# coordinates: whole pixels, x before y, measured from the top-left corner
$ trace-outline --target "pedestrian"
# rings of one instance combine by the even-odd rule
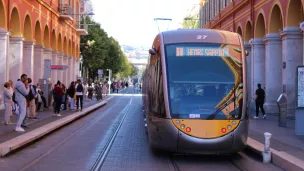
[[[255,98],[256,108],[256,116],[254,117],[255,119],[259,118],[259,109],[261,109],[263,115],[263,119],[267,118],[266,117],[266,116],[263,105],[264,105],[265,99],[265,91],[261,88],[261,84],[260,83],[256,86],[258,86],[258,90],[257,88],[255,95],[256,94]]]
[[[53,89],[55,104],[54,116],[61,116],[60,114],[60,110],[62,102],[63,94],[64,94],[63,90],[61,86],[61,82],[59,81],[58,81],[55,88]]]
[[[25,131],[21,126],[26,115],[26,97],[29,93],[28,81],[26,73],[21,75],[21,80],[17,81],[15,85],[15,98],[17,103],[19,107],[19,115],[15,130],[15,131],[19,132],[23,132]]]
[[[75,87],[76,91],[76,95],[77,103],[76,101],[77,105],[76,103],[77,107],[77,110],[79,110],[79,101],[80,103],[80,111],[82,111],[83,107],[83,97],[84,89],[84,85],[82,84],[80,78],[79,80],[78,78],[77,83]],[[91,95],[92,97],[92,90],[91,92],[92,88],[90,84],[91,90],[89,87],[89,96]]]
[[[29,97],[27,100],[29,104],[29,119],[37,119],[36,114],[36,108],[35,99],[37,96],[36,89],[32,84],[32,79],[30,78],[28,78],[29,87],[30,89],[29,94],[32,94],[30,99]]]
[[[10,88],[9,89],[11,94],[13,95],[14,93],[14,85],[12,80],[7,81],[10,83]],[[13,109],[14,103],[12,100],[11,107]],[[12,109],[11,112],[10,117],[13,116],[13,111]]]
[[[41,94],[41,90],[38,90],[37,93],[37,111],[36,111],[38,115],[38,112],[40,112],[42,101]]]
[[[70,111],[74,110],[75,103],[74,96],[76,91],[74,82],[71,82],[70,86],[67,91],[68,98],[70,106]]]
[[[10,116],[12,111],[12,98],[13,94],[10,90],[10,86],[11,86],[9,82],[6,82],[4,85],[4,89],[3,96],[4,100],[5,114],[5,123],[4,121],[5,125],[7,125],[12,124],[10,120]]]
[[[108,97],[108,93],[107,82],[104,82],[103,87],[103,93],[105,97]]]

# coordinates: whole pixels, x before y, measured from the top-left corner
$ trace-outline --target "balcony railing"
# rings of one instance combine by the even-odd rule
[[[71,6],[68,5],[70,4],[60,4],[59,7],[60,18],[64,20],[74,21],[73,20],[73,10]]]
[[[80,35],[88,35],[88,25],[86,24],[80,24],[78,21],[76,25],[77,31]]]

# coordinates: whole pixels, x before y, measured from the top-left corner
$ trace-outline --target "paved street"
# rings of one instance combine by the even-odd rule
[[[249,170],[282,170],[270,164],[262,164],[260,160],[246,153],[242,153],[231,156],[190,156],[151,151],[148,144],[147,135],[144,126],[142,110],[142,98],[140,94],[132,94],[134,89],[130,88],[123,94],[116,94],[114,99],[110,100],[107,105],[82,118],[29,146],[0,160],[0,170],[10,171],[21,170],[28,170],[32,171],[37,170],[51,171],[56,170],[90,170],[95,163],[106,146],[108,141],[125,114],[126,117],[106,157],[101,170],[112,171],[128,170],[132,171],[139,170],[191,170],[244,170],[250,168]]]

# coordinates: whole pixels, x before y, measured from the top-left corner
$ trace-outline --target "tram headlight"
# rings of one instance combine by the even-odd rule
[[[182,123],[181,128],[184,129],[185,127],[184,123],[183,125]]]
[[[229,126],[228,124],[227,129],[230,130],[231,128],[230,124]]]
[[[232,125],[235,125],[237,123],[234,121],[233,120]]]
[[[180,124],[180,121],[178,120],[176,120],[176,124]]]

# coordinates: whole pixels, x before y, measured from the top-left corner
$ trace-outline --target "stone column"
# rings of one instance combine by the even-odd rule
[[[266,86],[265,94],[266,92],[265,107],[266,113],[279,113],[278,109],[277,104],[276,102],[279,96],[282,92],[282,42],[280,38],[280,34],[278,33],[270,33],[272,34],[267,34],[264,39],[266,48],[265,49],[266,56],[265,69],[265,88]]]
[[[285,27],[281,33],[282,41],[283,64],[287,66],[283,68],[282,78],[283,82],[283,91],[286,92],[287,96],[287,110],[289,116],[294,116],[295,112],[296,102],[296,70],[298,66],[303,64],[303,57],[302,59],[303,51],[303,36],[301,32],[300,31],[299,27]]]
[[[9,71],[9,79],[13,80],[15,82],[19,79],[22,73],[23,52],[23,42],[24,38],[22,37],[10,37],[9,52],[9,59],[8,57],[9,65],[8,69]]]
[[[33,78],[35,84],[36,84],[40,81],[38,80],[43,78],[43,76],[44,68],[43,70],[44,65],[43,67],[44,62],[43,55],[43,47],[40,45],[35,45],[34,48],[34,68],[33,66],[34,70],[33,76],[34,80]]]
[[[72,57],[72,71],[71,75],[72,75],[71,79],[73,80],[77,79],[76,78],[75,74],[76,76],[75,68],[75,59],[76,58]]]
[[[31,78],[34,82],[34,47],[35,43],[33,42],[24,42],[23,45],[23,73],[27,74],[29,78]],[[36,82],[32,83],[35,84],[35,83]]]
[[[253,95],[252,86],[252,66],[251,68],[252,63],[251,46],[249,43],[250,42],[245,42],[244,45],[245,50],[249,51],[248,52],[248,56],[246,56],[246,74],[247,80],[248,102],[250,105],[253,101],[253,98],[252,93]]]
[[[68,70],[69,69],[63,71],[63,77],[62,82],[65,84],[67,84],[68,80],[67,81],[68,77]],[[63,57],[63,65],[68,65],[68,57],[69,56],[65,55]]]
[[[52,50],[48,48],[44,48],[43,55],[43,59],[46,60],[51,60],[52,58]],[[46,77],[48,77],[43,79],[47,79],[51,78],[50,71],[49,72],[48,70],[49,74],[43,72],[43,76]],[[44,70],[46,66],[45,65],[43,60],[43,64],[44,68],[43,68]]]
[[[255,95],[255,90],[257,89],[257,85],[259,82],[262,86],[262,88],[265,88],[265,45],[262,38],[256,38],[250,40],[250,43],[252,47],[252,66],[253,72],[252,82],[253,98]]]
[[[9,33],[4,29],[1,28],[0,31],[0,86],[0,95],[2,96],[4,88],[4,86],[3,88],[4,83],[8,81],[7,74],[7,60],[8,42],[8,37]]]
[[[80,70],[79,65],[79,59],[75,59],[75,67],[76,77],[80,77],[81,76],[80,73],[79,68]]]
[[[8,81],[7,63],[8,61],[7,57],[8,51],[8,36],[9,34],[4,28],[0,28],[0,86],[0,97],[4,98],[3,97],[4,83]],[[4,103],[1,103],[0,105],[0,109],[4,109]],[[2,100],[1,102],[3,102]]]
[[[73,59],[70,55],[68,58],[68,68],[67,72],[68,72],[67,82],[70,83],[72,79],[72,59]]]
[[[57,74],[57,70],[51,70],[51,81],[53,85],[58,81]],[[52,51],[52,60],[51,64],[54,65],[58,65],[57,59],[58,59],[57,55],[58,57],[58,52],[54,51]]]
[[[57,58],[57,64],[59,65],[63,65],[63,54],[62,53],[58,53]],[[60,80],[58,81],[63,81],[63,72],[65,72],[61,70],[57,70],[57,80],[56,81],[57,81]]]

